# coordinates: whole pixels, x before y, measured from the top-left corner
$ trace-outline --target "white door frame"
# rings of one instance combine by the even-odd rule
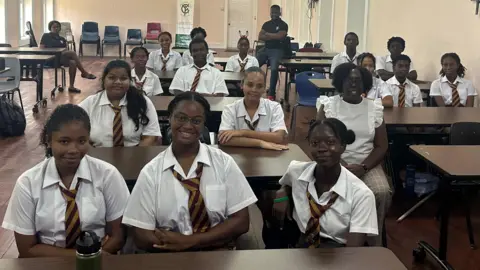
[[[252,26],[252,32],[254,33],[248,33],[252,36],[248,37],[252,45],[253,44],[253,40],[256,40],[251,38],[257,35],[258,5],[258,0],[249,0],[252,2],[253,8]],[[228,33],[229,8],[229,0],[225,0],[224,15],[224,38],[223,47],[224,49],[228,49],[228,42],[229,38]]]

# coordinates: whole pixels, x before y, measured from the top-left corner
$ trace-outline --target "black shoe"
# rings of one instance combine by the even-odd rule
[[[81,93],[81,90],[77,88],[73,87],[69,87],[68,90],[70,93]]]

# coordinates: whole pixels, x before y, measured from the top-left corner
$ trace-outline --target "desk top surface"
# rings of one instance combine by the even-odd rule
[[[20,60],[40,61],[47,61],[52,59],[56,56],[52,55],[48,55],[28,54],[0,54],[0,58],[16,58]]]
[[[334,59],[332,58],[338,54],[339,53],[333,52],[296,52],[296,54],[292,57],[297,58],[316,59]]]
[[[205,97],[209,103],[210,105],[211,112],[216,113],[220,112],[221,113],[226,105],[230,104],[238,100],[243,99],[240,97]],[[159,112],[166,112],[168,108],[169,103],[173,100],[174,96],[152,96],[154,97],[150,97],[158,113]]]
[[[449,126],[457,122],[480,122],[480,108],[467,108],[463,107],[459,108],[449,107],[414,107],[410,108],[384,108],[384,120],[387,125],[408,126]]]
[[[0,47],[0,53],[23,53],[42,54],[46,54],[50,53],[53,54],[65,51],[67,49],[65,48],[50,48],[30,47]]]
[[[332,86],[332,80],[330,79],[310,79],[309,81],[314,84],[317,88],[327,89],[331,89],[335,88]],[[424,81],[420,81],[416,83],[420,88],[423,91],[428,91],[430,90],[431,82]]]
[[[302,65],[321,66],[329,66],[332,64],[332,60],[330,59],[302,59],[298,58],[296,59],[285,59],[281,60],[281,65],[291,65],[289,66]]]

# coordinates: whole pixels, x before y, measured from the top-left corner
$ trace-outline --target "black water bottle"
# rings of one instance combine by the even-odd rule
[[[76,242],[76,270],[102,270],[101,239],[92,231],[85,231],[87,232],[82,232]]]

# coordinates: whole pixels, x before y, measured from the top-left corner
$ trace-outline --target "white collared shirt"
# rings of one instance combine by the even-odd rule
[[[406,82],[405,89],[405,107],[413,107],[414,104],[422,104],[423,102],[422,94],[420,89],[419,86],[410,81],[411,80],[406,79],[405,84]],[[394,107],[398,107],[398,99],[400,91],[400,90],[398,86],[400,84],[394,75],[393,77],[386,81],[386,83],[390,85],[390,91],[391,91],[394,103]]]
[[[54,157],[44,160],[21,175],[17,181],[8,205],[2,227],[24,235],[37,235],[40,243],[64,248],[66,244],[65,213],[67,204],[59,187],[66,188],[62,182],[57,170]],[[81,161],[70,187],[67,189],[74,189],[77,183],[81,179],[76,199],[82,231],[92,230],[102,239],[105,235],[105,229],[106,223],[116,220],[122,216],[128,200],[129,192],[124,179],[117,169],[110,164],[98,159],[86,155]]]
[[[357,59],[360,54],[361,53],[357,52],[356,53],[352,60],[350,58],[346,52],[347,51],[345,51],[336,55],[332,60],[331,68],[330,69],[330,73],[334,73],[333,72],[337,66],[338,66],[341,64],[350,62],[356,65],[357,63]]]
[[[128,225],[147,230],[158,228],[166,229],[188,235],[193,234],[188,205],[189,193],[174,176],[171,170],[172,166],[185,180],[196,177],[195,171],[199,162],[204,164],[202,176],[200,180],[200,191],[203,197],[212,228],[226,220],[231,215],[255,203],[257,199],[242,172],[231,156],[216,148],[211,147],[201,143],[199,151],[189,171],[185,173],[173,154],[171,146],[157,156],[142,169],[131,195],[123,217],[123,223]]]
[[[179,69],[183,64],[183,60],[181,55],[177,52],[172,50],[171,49],[166,58],[162,53],[162,49],[159,49],[149,54],[149,57],[146,66],[149,68],[151,68],[156,71],[161,71],[163,67],[163,60],[167,60],[167,65],[166,67],[167,71],[173,71]]]
[[[246,70],[252,66],[255,67],[259,67],[259,63],[257,59],[253,56],[249,55],[247,55],[245,59],[241,60],[241,59],[239,54],[235,55],[231,56],[227,62],[225,70],[227,72],[240,72],[241,68],[240,63],[245,64],[246,62],[245,69]]]
[[[340,175],[335,185],[328,191],[318,196],[315,186],[315,179],[314,174],[316,162],[306,162],[292,161],[289,166],[284,176],[280,179],[279,184],[292,187],[292,195],[294,204],[293,217],[302,233],[305,233],[308,222],[311,217],[311,213],[309,203],[307,196],[307,189],[317,204],[324,205],[328,204],[333,192],[337,193],[339,196],[335,202],[320,218],[320,236],[332,239],[339,243],[346,244],[348,233],[361,233],[371,235],[378,235],[378,225],[374,193],[364,184],[364,182],[342,166]]]
[[[215,68],[211,66],[207,63],[204,67],[200,68],[203,70],[200,77],[200,80],[196,89],[196,92],[203,94],[223,94],[227,95],[229,94],[222,72]],[[181,67],[176,73],[172,81],[169,90],[179,90],[185,92],[190,91],[194,81],[197,71],[196,66],[193,64]]]
[[[226,130],[250,130],[245,120],[249,121],[252,124],[259,119],[257,126],[255,131],[268,132],[275,132],[279,130],[283,130],[287,131],[284,118],[284,114],[281,105],[277,102],[262,98],[260,98],[259,106],[252,119],[248,114],[244,104],[244,99],[241,99],[225,107],[222,113],[222,119],[219,131]]]
[[[91,124],[90,140],[94,142],[93,147],[113,147],[113,122],[115,115],[107,96],[106,91],[105,90],[90,96],[79,104],[88,114],[90,118]],[[156,110],[150,98],[145,97],[147,107],[146,114],[149,120],[148,124],[146,125],[139,124],[139,129],[135,131],[135,124],[132,119],[128,116],[126,95],[121,100],[119,105],[121,106],[122,126],[124,137],[124,146],[134,146],[138,145],[141,139],[141,136],[152,136],[161,137],[162,135],[160,129]]]
[[[378,78],[374,77],[373,80],[373,84],[367,95],[367,98],[372,99],[382,99],[388,96],[392,96],[391,90],[389,85],[384,82],[384,81]]]
[[[392,60],[391,55],[387,55],[385,56],[381,56],[377,58],[376,59],[376,71],[381,70],[385,70],[389,72],[393,72],[393,64]],[[414,71],[415,69],[413,63],[413,61],[412,60],[410,64],[410,68],[409,72]]]
[[[440,96],[444,99],[445,105],[452,105],[452,89],[449,85],[446,76],[444,76],[432,82],[430,92],[430,96]],[[460,103],[465,106],[468,96],[477,96],[477,92],[473,85],[471,81],[465,79],[457,76],[456,81],[455,79],[454,84],[458,83],[457,88],[458,93],[460,97]]]
[[[187,50],[183,53],[182,57],[183,63],[184,66],[194,64],[194,60],[189,50]],[[214,55],[212,50],[209,50],[208,54],[207,55],[207,63],[215,66],[215,62]]]
[[[143,82],[143,86],[141,90],[143,90],[147,96],[152,96],[159,95],[163,93],[163,90],[158,76],[149,70],[147,69],[144,74],[142,78],[139,78],[136,73],[135,69],[133,68],[131,72],[133,82],[132,82],[134,86],[136,86],[135,82]]]

